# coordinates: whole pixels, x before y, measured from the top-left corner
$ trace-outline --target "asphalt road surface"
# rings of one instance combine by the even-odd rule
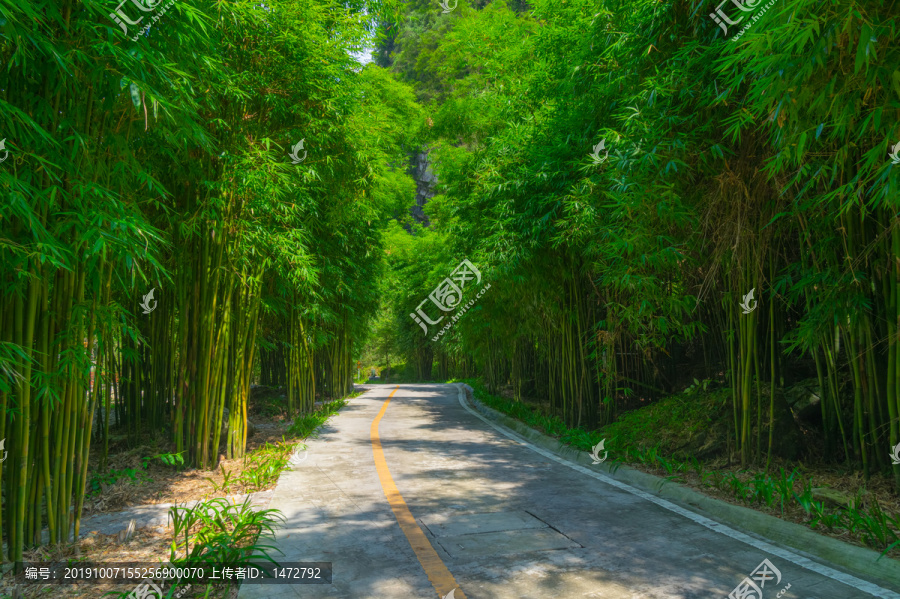
[[[729,599],[859,599],[873,597],[900,599],[900,595],[877,583],[842,572],[839,564],[827,564],[696,514],[549,454],[482,418],[464,402],[456,385],[372,385],[323,427],[292,471],[283,474],[269,507],[280,509],[287,522],[277,532],[278,562],[332,562],[333,584],[244,584],[238,598],[441,599],[453,591],[452,599]]]

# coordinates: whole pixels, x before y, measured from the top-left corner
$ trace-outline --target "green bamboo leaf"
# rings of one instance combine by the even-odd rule
[[[863,64],[868,62],[868,50],[871,39],[871,27],[867,24],[862,24],[856,55],[854,70],[855,73],[858,73]]]

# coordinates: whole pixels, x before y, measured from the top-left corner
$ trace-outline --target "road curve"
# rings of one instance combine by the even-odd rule
[[[574,467],[483,419],[462,401],[457,386],[417,384],[396,386],[377,385],[353,400],[309,441],[308,458],[281,477],[269,507],[281,510],[287,522],[276,533],[281,562],[332,561],[332,585],[244,584],[238,599],[279,598],[403,599],[444,597],[452,590],[454,599],[714,599],[860,599],[872,597],[900,599],[900,594],[839,571],[838,565],[825,564],[750,534],[744,534],[655,498]]]

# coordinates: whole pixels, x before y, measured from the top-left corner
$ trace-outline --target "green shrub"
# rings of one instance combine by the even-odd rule
[[[170,508],[169,512],[174,528],[169,560],[174,567],[204,567],[207,572],[212,571],[212,567],[248,567],[263,560],[278,565],[271,555],[277,548],[264,542],[274,540],[274,531],[278,524],[284,520],[279,511],[274,509],[252,510],[249,498],[242,505],[230,504],[224,499],[215,499],[199,503],[192,508],[177,506]]]

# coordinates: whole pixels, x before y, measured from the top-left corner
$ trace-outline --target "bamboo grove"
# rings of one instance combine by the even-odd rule
[[[720,382],[730,390],[731,452],[742,464],[770,465],[780,425],[792,419],[781,389],[800,375],[818,379],[825,459],[847,463],[869,475],[890,470],[890,447],[900,442],[900,353],[897,348],[900,310],[900,160],[889,155],[900,139],[900,4],[893,0],[780,0],[759,16],[739,39],[731,39],[747,21],[726,31],[708,16],[721,3],[604,0],[480,2],[440,16],[425,2],[410,2],[408,24],[385,22],[378,62],[411,82],[430,113],[430,157],[440,184],[426,209],[430,225],[392,231],[389,287],[401,289],[388,305],[408,363],[433,360],[441,377],[480,374],[491,388],[510,387],[514,396],[544,399],[571,425],[590,427],[611,422],[621,410],[681,389],[695,376]],[[493,288],[437,342],[409,316],[463,257],[476,264]],[[752,289],[754,309],[747,313],[740,307]],[[900,465],[892,468],[900,490]]]
[[[20,562],[25,547],[77,538],[89,468],[105,468],[111,437],[137,445],[145,434],[163,434],[193,467],[210,468],[218,461],[220,431],[227,431],[225,454],[240,458],[246,446],[248,395],[254,381],[288,386],[291,415],[312,409],[315,400],[347,394],[352,387],[352,362],[368,317],[378,304],[382,227],[398,210],[405,175],[388,165],[405,159],[405,148],[415,146],[424,119],[410,89],[376,67],[362,68],[353,57],[373,30],[375,17],[393,8],[377,3],[216,2],[176,3],[151,20],[160,2],[118,4],[109,0],[0,0],[0,135],[9,154],[0,167],[0,433],[9,457],[0,463],[4,559]],[[301,162],[288,157],[302,139],[306,144]],[[127,19],[111,19],[120,8]]]

